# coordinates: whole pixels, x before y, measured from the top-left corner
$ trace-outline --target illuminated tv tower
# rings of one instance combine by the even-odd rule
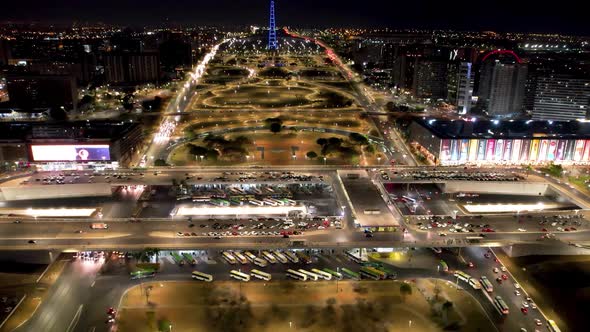
[[[267,45],[268,50],[276,50],[278,49],[278,45],[276,32],[275,15],[275,11],[274,0],[270,0],[270,9],[269,28],[268,43],[268,47]]]

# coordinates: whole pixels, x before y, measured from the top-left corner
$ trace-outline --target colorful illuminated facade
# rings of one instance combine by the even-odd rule
[[[476,121],[456,121],[422,120],[410,124],[410,139],[428,157],[437,164],[445,165],[494,163],[501,164],[536,164],[549,162],[571,164],[590,164],[590,124],[575,121],[567,122],[530,121]]]

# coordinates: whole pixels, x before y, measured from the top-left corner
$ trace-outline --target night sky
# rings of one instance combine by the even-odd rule
[[[322,26],[416,28],[436,28],[466,30],[520,31],[527,32],[555,32],[590,35],[590,25],[587,20],[587,13],[581,6],[582,1],[567,0],[553,1],[548,4],[538,0],[446,0],[407,0],[403,1],[389,0],[276,0],[278,26],[288,25],[301,27]],[[164,22],[187,24],[215,24],[220,25],[265,24],[268,12],[268,1],[264,0],[131,0],[31,0],[17,1],[4,1],[0,8],[0,21],[26,21],[55,22],[88,21],[135,25],[139,24],[158,25]]]

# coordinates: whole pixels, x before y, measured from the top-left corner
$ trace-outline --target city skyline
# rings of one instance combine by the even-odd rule
[[[349,27],[387,27],[399,29],[411,28],[422,29],[442,29],[472,31],[525,32],[532,33],[559,33],[581,35],[590,35],[590,28],[585,23],[582,11],[571,10],[576,6],[574,1],[567,0],[556,7],[537,6],[535,2],[527,0],[514,3],[503,2],[499,4],[475,3],[462,0],[451,4],[425,0],[414,1],[410,3],[396,3],[372,0],[360,5],[352,0],[339,1],[329,0],[319,3],[308,0],[301,1],[278,1],[276,5],[278,11],[277,26],[320,27],[340,26]],[[220,25],[264,25],[267,21],[268,1],[235,1],[223,0],[212,2],[182,2],[170,10],[169,5],[154,0],[117,2],[110,0],[102,1],[100,7],[91,2],[72,4],[64,0],[60,0],[50,3],[34,0],[26,3],[11,2],[4,5],[0,18],[0,22],[43,22],[47,23],[102,22],[113,24],[134,25],[184,24],[201,25],[211,24]]]

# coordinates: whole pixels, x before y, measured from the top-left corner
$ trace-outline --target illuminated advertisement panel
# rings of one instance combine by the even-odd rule
[[[531,140],[530,139],[526,139],[522,141],[522,142],[520,161],[525,162],[529,161],[530,148],[531,144]]]
[[[464,139],[460,141],[460,160],[463,161],[467,160],[468,157],[469,141],[468,139]]]
[[[537,158],[539,151],[540,144],[539,140],[535,139],[533,140],[531,140],[530,147],[530,152],[528,160],[533,161],[535,161]]]
[[[470,140],[469,149],[469,156],[468,160],[471,161],[475,161],[477,160],[478,144],[478,140],[476,139],[472,139]]]
[[[513,143],[513,140],[509,139],[505,141],[505,146],[502,160],[506,161],[510,161],[511,159],[511,155]]]
[[[582,159],[582,161],[588,161],[590,158],[590,140],[586,140],[584,152]]]
[[[459,158],[459,144],[458,140],[454,139],[452,140],[451,141],[451,160],[453,161],[457,161]]]
[[[31,145],[31,153],[33,161],[107,161],[111,159],[109,145],[94,145],[73,144],[69,145]]]
[[[539,154],[537,159],[538,161],[542,161],[546,160],[549,144],[549,140],[544,140],[546,139],[540,141],[540,143]]]
[[[556,152],[555,160],[564,160],[566,155],[566,150],[567,140],[558,140],[558,142]]]
[[[585,140],[576,140],[576,143],[574,152],[574,156],[573,160],[575,161],[579,161],[582,159],[584,151],[584,147],[586,142]]]
[[[448,139],[444,139],[442,140],[441,141],[441,155],[440,157],[441,161],[448,161],[450,158],[450,140]]]
[[[551,140],[549,143],[547,154],[547,158],[546,158],[548,161],[552,161],[556,160],[556,153],[558,142],[558,140]]]
[[[494,155],[495,141],[497,140],[493,139],[489,139],[487,140],[486,155],[486,160],[491,161],[494,159]]]
[[[512,156],[511,160],[514,162],[518,162],[519,160],[521,149],[522,144],[522,140],[518,139],[515,139],[513,142]]]
[[[493,158],[497,161],[498,161],[502,160],[504,145],[505,140],[501,139],[499,139],[496,141],[495,152],[494,150],[495,158]]]
[[[486,148],[486,139],[480,139],[478,145],[478,160],[485,160]]]
[[[567,142],[565,151],[566,151],[564,160],[572,161],[574,158],[575,149],[576,141],[574,140],[568,140]]]

